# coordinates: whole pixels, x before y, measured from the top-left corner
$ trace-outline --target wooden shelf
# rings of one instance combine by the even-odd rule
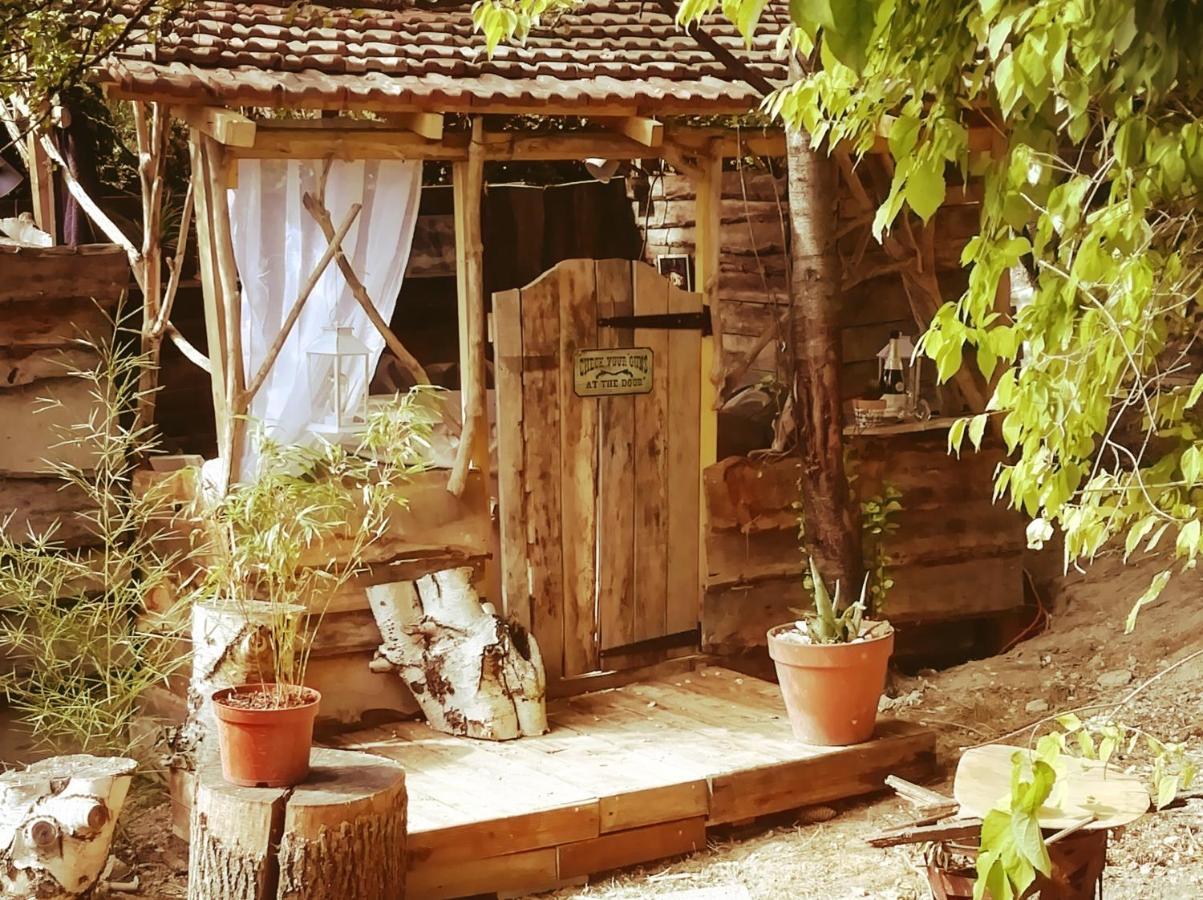
[[[952,417],[942,416],[924,420],[910,420],[865,427],[860,427],[853,425],[845,427],[843,433],[848,436],[882,436],[943,430],[948,429],[959,417]]]

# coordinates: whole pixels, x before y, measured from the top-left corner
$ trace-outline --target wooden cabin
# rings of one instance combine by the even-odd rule
[[[382,559],[327,611],[317,638],[314,675],[332,700],[325,712],[350,724],[371,710],[414,711],[397,679],[368,669],[379,636],[362,589],[467,562],[477,568],[480,591],[538,638],[550,683],[552,734],[484,750],[416,723],[343,735],[339,744],[401,758],[409,772],[411,885],[421,897],[545,889],[601,870],[697,849],[708,827],[871,790],[890,772],[919,775],[931,762],[935,738],[926,729],[889,723],[872,745],[835,751],[804,747],[787,736],[774,687],[711,667],[704,650],[746,650],[798,600],[800,570],[789,456],[719,457],[719,408],[736,387],[784,376],[778,321],[788,312],[784,137],[771,129],[694,124],[698,117],[745,117],[759,106],[761,85],[787,77],[768,33],[747,46],[726,22],[710,22],[711,49],[680,30],[662,8],[633,0],[590,4],[489,57],[464,5],[369,4],[367,9],[200,0],[164,23],[162,33],[108,63],[98,77],[111,100],[131,102],[144,121],[168,115],[188,127],[204,327],[172,338],[208,381],[223,478],[247,477],[248,425],[280,368],[313,287],[337,269],[330,308],[366,322],[385,386],[430,380],[434,363],[449,363],[453,426],[442,463],[414,486],[409,512]],[[957,563],[994,554],[1000,577],[988,615],[1022,603],[1018,520],[988,521],[998,540],[967,542],[958,535],[990,517],[987,467],[947,459],[940,430],[968,401],[954,390],[937,419],[917,430],[875,432],[867,469],[879,484],[904,457],[913,542],[939,545],[907,559],[916,580],[899,579],[898,604],[920,621],[973,599],[974,588],[947,593]],[[866,216],[882,174],[870,158],[845,169],[835,217],[846,262],[843,343],[847,397],[871,373],[877,349],[895,327],[921,329],[941,298],[959,291],[957,262],[976,200],[966,187],[913,243],[871,247]],[[517,166],[585,160],[629,164],[647,188],[594,231],[635,230],[619,250],[548,226],[547,205],[517,191],[492,217],[484,216]],[[432,327],[440,289],[454,287],[453,336]],[[303,255],[267,246],[285,226],[312,236]],[[692,257],[676,282],[651,264],[663,253]],[[507,282],[489,279],[487,238],[511,264]],[[424,303],[407,310],[405,284],[430,279]],[[974,489],[925,490],[948,472]],[[743,171],[749,157],[777,160],[756,174]],[[990,152],[991,136],[974,133],[974,152]],[[291,193],[267,204],[277,176]],[[593,214],[573,208],[560,221]],[[921,532],[934,519],[950,527]]]

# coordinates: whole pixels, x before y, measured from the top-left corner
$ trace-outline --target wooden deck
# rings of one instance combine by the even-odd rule
[[[546,889],[604,870],[689,853],[705,846],[706,828],[878,790],[887,774],[920,778],[934,762],[934,733],[914,724],[882,721],[873,742],[846,748],[812,748],[792,738],[776,685],[716,667],[550,703],[550,734],[497,744],[436,733],[420,723],[403,723],[341,735],[336,744],[394,758],[406,768],[409,797],[409,897],[437,898]]]

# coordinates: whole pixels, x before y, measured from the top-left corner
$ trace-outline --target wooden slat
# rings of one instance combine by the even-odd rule
[[[496,384],[497,422],[498,485],[501,579],[503,601],[505,612],[529,630],[531,622],[530,591],[527,569],[524,476],[521,295],[518,290],[496,293],[493,298],[494,366]]]
[[[436,900],[500,892],[526,892],[554,888],[558,882],[558,853],[556,848],[546,848],[533,851],[476,859],[470,866],[459,862],[417,866],[408,872],[406,886],[408,895],[423,900]]]
[[[564,591],[562,562],[559,386],[559,328],[558,279],[547,273],[522,290],[523,332],[523,441],[525,450],[524,471],[526,493],[527,557],[529,561],[532,630],[539,643],[549,681],[559,680],[563,672],[563,601]]]
[[[598,581],[597,596],[600,649],[604,650],[635,642],[634,533],[635,497],[633,440],[635,397],[627,395],[599,399],[600,431],[597,508]],[[633,287],[631,262],[623,260],[600,260],[595,263],[599,317],[633,315]],[[633,347],[633,329],[599,328],[599,347]]]
[[[634,345],[649,347],[653,352],[653,390],[635,398],[634,459],[636,508],[635,521],[635,640],[644,640],[665,635],[666,624],[668,518],[666,512],[668,496],[668,477],[664,425],[668,420],[668,334],[665,330],[635,329]],[[668,313],[668,282],[646,264],[634,264],[634,315],[659,315]]]
[[[664,425],[667,454],[668,490],[666,632],[672,634],[696,629],[700,619],[701,587],[699,527],[700,520],[700,466],[699,443],[701,372],[701,334],[693,330],[673,330],[668,335],[668,417]],[[702,295],[669,287],[667,310],[671,313],[699,313],[702,308]]]
[[[710,824],[720,824],[881,790],[887,775],[896,774],[912,779],[922,777],[934,765],[934,734],[921,726],[897,721],[880,722],[875,739],[864,744],[838,749],[820,755],[753,769],[732,772],[712,779]]]
[[[559,847],[559,872],[562,878],[583,875],[694,852],[706,846],[706,824],[704,816],[666,822],[605,835],[585,841]]]
[[[576,397],[574,386],[574,357],[577,350],[597,347],[597,320],[596,283],[592,260],[566,260],[557,266],[560,309],[559,358],[560,372],[560,404],[561,514],[564,626],[564,676],[573,676],[596,670],[598,663],[595,608],[597,573],[596,553],[598,450],[598,405],[596,399]]]

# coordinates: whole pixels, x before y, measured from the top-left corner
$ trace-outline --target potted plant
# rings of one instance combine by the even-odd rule
[[[373,414],[358,444],[349,450],[338,442],[323,442],[315,447],[282,446],[265,441],[260,444],[260,466],[255,478],[231,487],[224,496],[210,501],[206,517],[212,532],[205,575],[208,608],[231,614],[243,624],[237,639],[245,659],[239,683],[214,691],[211,698],[224,777],[232,783],[247,786],[290,786],[305,780],[320,694],[304,684],[312,642],[331,597],[370,561],[368,549],[389,531],[390,511],[405,504],[397,489],[409,474],[425,467],[418,446],[426,444],[433,416],[420,393],[412,393],[392,406]]]
[[[859,600],[845,606],[841,602],[839,581],[831,598],[812,558],[809,566],[813,583],[814,612],[801,620],[777,626],[768,632],[769,653],[774,662],[794,736],[810,744],[828,746],[850,745],[868,740],[872,735],[894,641],[894,631],[887,621],[865,619],[868,578],[864,582]]]

